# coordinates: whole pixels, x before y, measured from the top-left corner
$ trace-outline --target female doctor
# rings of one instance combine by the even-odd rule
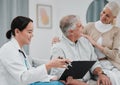
[[[14,18],[11,24],[11,29],[6,33],[6,37],[11,40],[10,41],[3,45],[0,50],[0,84],[3,85],[62,85],[64,84],[58,81],[53,81],[49,82],[50,80],[55,79],[55,77],[48,75],[47,71],[54,67],[54,68],[61,67],[66,67],[66,62],[70,62],[69,61],[68,59],[54,59],[45,64],[39,66],[35,68],[31,65],[28,58],[23,49],[23,46],[30,43],[31,39],[33,35],[33,21],[29,18],[21,16],[17,16],[19,17]]]

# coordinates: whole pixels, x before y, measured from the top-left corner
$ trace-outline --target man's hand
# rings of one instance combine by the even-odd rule
[[[105,85],[111,85],[111,81],[110,80],[106,75],[105,73],[104,75],[104,73],[100,67],[99,67],[95,68],[95,70],[93,71],[94,75],[97,75],[98,77],[97,81],[97,85],[102,85],[100,84]]]
[[[99,74],[98,76],[97,85],[102,85],[100,84],[105,85],[112,85],[110,80],[107,76],[103,74]]]
[[[87,85],[87,84],[79,80],[75,79],[74,79],[70,76],[66,79],[66,83],[64,84],[69,85]]]

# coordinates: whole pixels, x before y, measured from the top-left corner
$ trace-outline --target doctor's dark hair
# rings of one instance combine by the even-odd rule
[[[30,19],[30,18],[22,16],[16,16],[18,17],[14,18],[11,24],[11,28],[8,32],[7,30],[6,37],[9,39],[11,39],[12,34],[14,37],[15,35],[15,29],[20,29],[18,30],[23,31],[29,23],[29,22],[33,22],[34,21]]]

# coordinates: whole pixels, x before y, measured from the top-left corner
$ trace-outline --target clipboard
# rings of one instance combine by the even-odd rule
[[[72,67],[68,65],[68,69],[65,69],[65,70],[59,79],[60,80],[67,80],[65,79],[69,76],[71,76],[75,79],[82,79],[84,76],[91,68],[95,63],[97,61],[74,61],[72,62],[71,63]]]

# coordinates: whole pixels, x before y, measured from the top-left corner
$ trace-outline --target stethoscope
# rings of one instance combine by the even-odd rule
[[[27,70],[29,70],[29,65],[28,65],[26,56],[23,51],[19,49],[18,52],[19,50],[20,54],[21,52],[24,57],[25,66],[27,67]]]

